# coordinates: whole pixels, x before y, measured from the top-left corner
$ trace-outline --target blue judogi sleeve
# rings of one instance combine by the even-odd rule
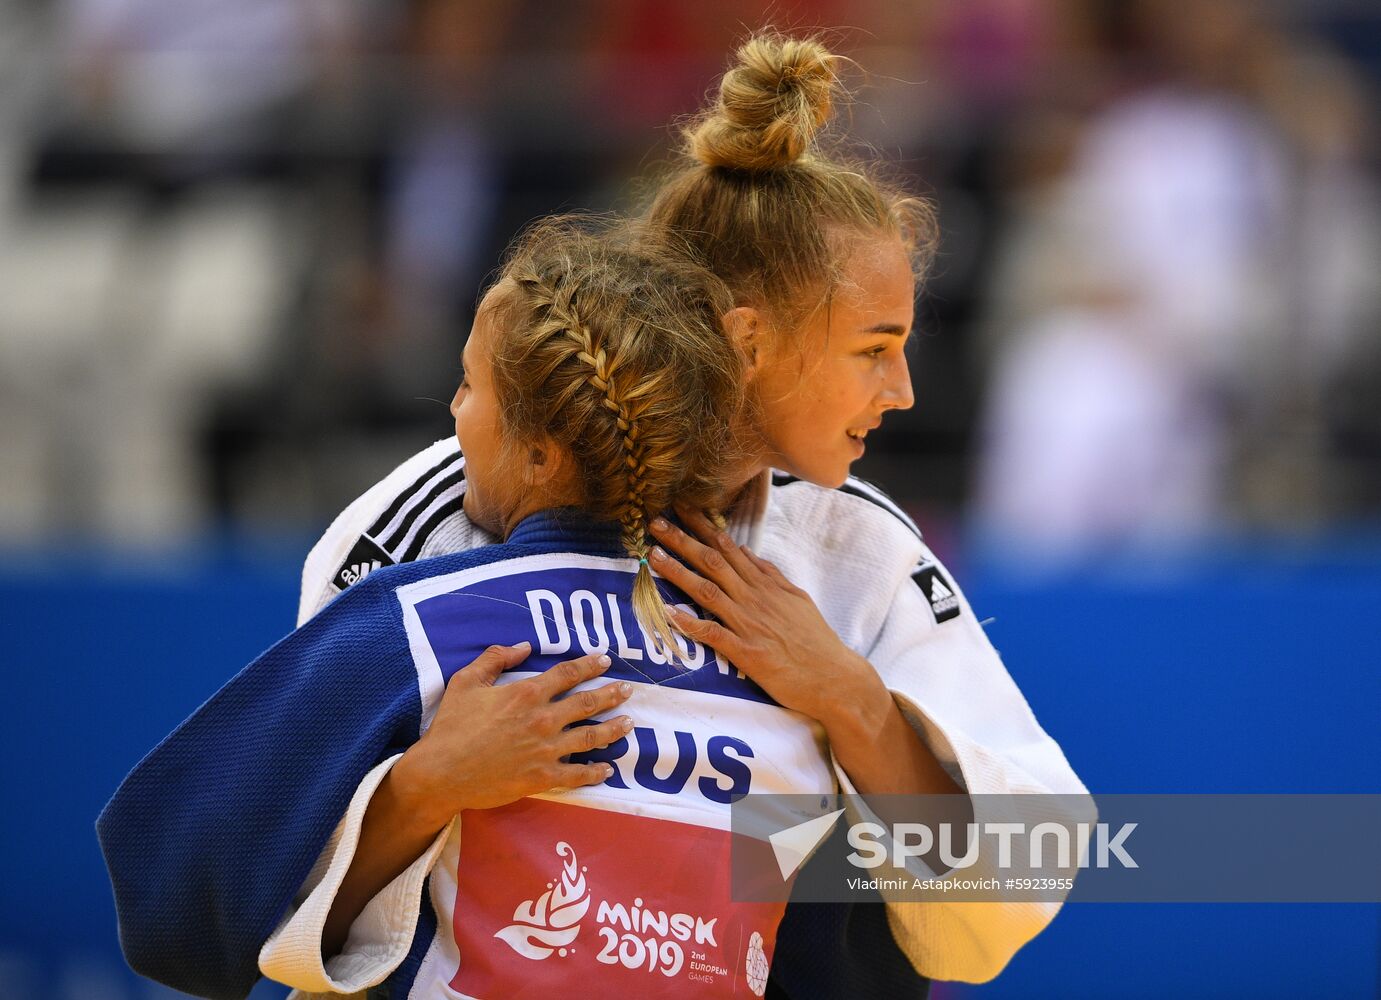
[[[373,574],[250,664],[145,757],[126,778],[97,820],[97,831],[113,886],[122,948],[134,971],[185,992],[218,1000],[244,997],[258,980],[257,956],[319,855],[363,775],[378,762],[417,740],[421,708],[417,681],[394,588],[417,574],[411,565]]]

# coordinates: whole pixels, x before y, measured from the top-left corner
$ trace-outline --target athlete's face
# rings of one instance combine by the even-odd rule
[[[866,433],[879,425],[888,410],[911,408],[914,398],[904,349],[912,328],[915,290],[909,258],[899,239],[859,240],[842,269],[841,280],[829,299],[799,330],[765,338],[752,388],[760,407],[764,463],[823,486],[838,487],[847,479],[850,465],[864,454]]]
[[[501,423],[501,409],[493,381],[492,360],[497,324],[503,320],[502,298],[509,290],[501,283],[490,290],[481,301],[462,355],[462,380],[451,405],[458,440],[465,459],[466,474],[465,513],[472,522],[502,537],[522,514],[521,508],[524,491],[523,469],[504,445]]]

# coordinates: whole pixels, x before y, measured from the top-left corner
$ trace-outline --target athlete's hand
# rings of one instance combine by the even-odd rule
[[[633,693],[629,682],[617,682],[568,694],[574,688],[603,674],[610,662],[607,655],[590,655],[559,663],[538,676],[503,685],[495,684],[500,674],[524,661],[531,651],[530,643],[512,647],[492,646],[450,678],[431,727],[394,767],[392,776],[400,791],[439,829],[462,809],[495,808],[536,792],[599,784],[613,772],[606,763],[572,764],[563,759],[568,755],[603,747],[625,736],[633,727],[632,719],[623,715],[594,724],[576,724],[615,709]]]
[[[700,512],[678,507],[677,511],[689,534],[662,518],[653,519],[651,531],[661,544],[687,562],[688,567],[655,547],[649,558],[654,569],[720,620],[708,621],[668,608],[674,625],[686,635],[721,652],[782,705],[822,722],[828,732],[844,725],[857,727],[859,710],[874,714],[891,710],[892,698],[867,660],[848,648],[831,628],[808,593],[792,584],[776,565],[738,544]]]

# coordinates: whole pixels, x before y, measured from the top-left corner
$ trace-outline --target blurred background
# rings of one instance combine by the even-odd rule
[[[1381,10],[1361,0],[778,0],[592,0],[584,5],[495,0],[0,0],[0,646],[17,711],[0,734],[12,818],[0,834],[0,997],[124,999],[173,995],[124,971],[92,824],[101,804],[143,752],[293,621],[300,559],[332,516],[394,465],[452,429],[447,407],[477,293],[508,239],[533,217],[571,209],[632,211],[676,146],[672,121],[694,110],[749,28],[820,28],[864,69],[840,125],[939,205],[944,245],[918,310],[915,410],[891,416],[858,469],[906,505],[958,576],[1036,712],[1094,791],[1381,792],[1381,164],[1376,117],[1381,71]],[[937,987],[935,997],[1380,996],[1381,924],[1376,906],[1115,906],[1074,904],[989,987]]]

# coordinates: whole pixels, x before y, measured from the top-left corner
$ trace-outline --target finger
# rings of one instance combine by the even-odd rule
[[[733,632],[720,623],[699,618],[671,605],[667,605],[667,614],[675,628],[685,636],[719,651],[737,665],[746,649],[741,639]]]
[[[557,743],[557,748],[561,756],[592,751],[609,745],[622,738],[632,731],[634,724],[632,719],[626,715],[594,725],[578,726],[563,732]]]
[[[552,701],[558,696],[585,681],[601,675],[612,662],[606,654],[589,654],[585,656],[560,662],[526,683],[531,683],[537,688],[543,701]]]
[[[492,685],[503,672],[519,665],[527,658],[531,651],[531,644],[525,641],[513,646],[491,645],[472,661],[453,675],[447,685],[468,686],[475,687]]]
[[[737,575],[746,582],[750,582],[760,575],[760,569],[746,557],[727,532],[713,523],[704,511],[676,504],[675,508],[683,521],[699,541],[718,552],[726,559]]]
[[[650,564],[659,574],[679,588],[697,604],[723,618],[733,618],[737,606],[717,583],[698,574],[671,557],[659,547],[654,547],[649,554]]]
[[[601,784],[614,774],[614,768],[606,763],[591,763],[589,764],[558,764],[551,773],[552,783],[549,787],[553,789],[574,788]]]
[[[719,588],[732,595],[736,595],[742,589],[742,580],[720,551],[705,544],[663,518],[654,518],[652,525],[652,534],[669,549],[687,561],[693,569],[704,577],[714,581]]]
[[[677,502],[673,506],[682,522],[697,539],[708,545],[713,544],[714,536],[720,532],[717,526],[713,524],[703,511],[697,508]]]
[[[785,575],[776,564],[769,560],[762,558],[746,546],[739,546],[740,550],[753,564],[761,572],[794,592],[799,590]]]
[[[574,692],[557,701],[554,710],[556,728],[561,728],[583,719],[588,719],[609,711],[626,701],[633,691],[633,685],[626,681],[606,685],[600,688]]]

